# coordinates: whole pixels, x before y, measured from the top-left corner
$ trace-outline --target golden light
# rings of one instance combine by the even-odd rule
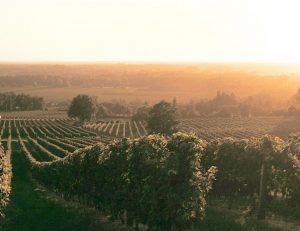
[[[201,0],[109,0],[56,0],[50,1],[32,0],[24,1],[13,0],[1,2],[0,13],[0,60],[7,61],[131,61],[170,62],[174,61],[211,62],[300,62],[300,33],[298,26],[300,15],[296,12],[300,9],[298,1],[290,0]]]

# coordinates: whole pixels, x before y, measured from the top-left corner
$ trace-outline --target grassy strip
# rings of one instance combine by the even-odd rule
[[[250,220],[246,223],[242,225],[239,222],[236,216],[225,211],[224,211],[210,207],[208,207],[206,212],[206,216],[203,222],[199,224],[197,224],[195,229],[193,230],[206,231],[286,231],[285,229],[273,228],[263,222],[258,222],[255,220]],[[189,231],[192,230],[191,228]]]
[[[49,194],[37,189],[35,185],[32,181],[28,173],[29,165],[24,155],[20,150],[19,144],[14,141],[12,158],[13,170],[13,175],[11,201],[6,212],[6,222],[1,225],[0,230],[7,231],[30,231],[34,230],[51,231],[62,231],[64,230],[85,231],[104,230],[109,231],[125,230],[126,229],[114,224],[102,217],[96,211],[90,211],[74,206],[70,206],[68,202],[66,204],[63,200],[57,199]],[[204,221],[195,225],[193,230],[218,231],[224,230],[229,231],[282,231],[282,229],[278,229],[267,227],[265,223],[249,222],[243,225],[235,221],[235,215],[219,209],[208,207],[206,216]]]
[[[28,164],[18,144],[14,142],[13,147],[14,152],[12,156],[13,174],[11,201],[6,212],[6,220],[0,228],[0,230],[7,231],[30,231],[34,230],[49,231],[64,231],[68,230],[77,231],[86,231],[103,230],[99,224],[95,225],[93,217],[88,214],[84,214],[77,210],[76,209],[66,208],[60,204],[46,199],[41,196],[41,192],[37,191],[28,174]]]

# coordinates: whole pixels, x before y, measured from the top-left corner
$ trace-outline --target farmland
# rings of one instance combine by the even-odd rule
[[[230,137],[237,138],[241,138],[258,137],[266,134],[270,134],[278,136],[282,138],[286,138],[290,133],[295,133],[300,131],[300,117],[290,117],[268,116],[264,117],[253,117],[245,118],[241,117],[227,118],[217,118],[219,117],[211,118],[183,119],[180,124],[180,130],[188,131],[192,131],[196,133],[200,138],[207,140],[218,138]]]
[[[264,117],[238,117],[228,118],[214,117],[210,118],[206,117],[193,118],[189,119],[180,119],[178,129],[181,131],[194,132],[202,139],[209,141],[218,138],[230,137],[244,139],[242,138],[259,137],[266,134],[272,134],[285,139],[291,133],[296,133],[300,131],[300,118],[298,117],[262,116]],[[143,121],[132,121],[128,119],[119,120],[111,120],[107,119],[97,123],[95,122],[86,123],[83,127],[98,134],[109,136],[113,138],[120,138],[124,137],[137,138],[147,134],[147,124]]]
[[[99,142],[109,142],[110,138],[96,136],[96,134],[72,125],[72,120],[66,119],[61,119],[60,113],[55,113],[57,119],[45,119],[45,113],[29,113],[12,113],[19,118],[26,118],[24,119],[12,119],[10,113],[2,114],[7,118],[0,121],[1,133],[1,142],[7,155],[8,160],[12,162],[12,166],[8,165],[5,173],[9,177],[7,182],[1,181],[1,190],[4,190],[2,183],[6,183],[8,191],[1,191],[1,198],[7,200],[7,197],[2,196],[8,194],[12,190],[6,214],[6,223],[0,222],[0,230],[6,230],[83,230],[96,221],[90,219],[92,215],[82,214],[76,210],[72,206],[66,209],[65,207],[52,200],[45,199],[43,195],[36,191],[38,187],[32,181],[28,172],[28,160],[34,163],[47,163],[55,161],[61,161],[65,157],[79,150]],[[56,221],[52,225],[42,217],[50,215]],[[13,174],[12,183],[10,178],[12,169]],[[39,222],[32,221],[39,217]],[[97,228],[102,227],[102,224],[97,224]],[[49,113],[48,116],[53,118],[53,114]],[[116,230],[121,229],[118,225]],[[74,219],[78,221],[74,224]],[[5,194],[2,192],[9,192]],[[28,214],[28,207],[30,211]]]
[[[267,134],[272,134],[285,139],[290,133],[296,133],[300,131],[300,117],[286,116],[258,116],[256,117],[232,117],[228,118],[216,117],[200,117],[180,119],[179,122],[178,130],[182,131],[195,132],[200,138],[208,141],[217,138],[231,137],[236,138],[241,138],[258,137]],[[5,122],[6,118],[9,120],[14,128],[14,123],[19,128],[24,125],[36,129],[38,134],[47,135],[40,132],[43,128],[52,124],[54,126],[60,126],[60,129],[66,130],[61,134],[67,134],[70,126],[72,127],[73,120],[69,119],[65,111],[50,110],[48,111],[28,111],[2,112],[1,129],[4,124],[6,131],[9,122]],[[97,122],[87,122],[81,127],[91,134],[98,135],[103,135],[112,139],[117,138],[137,138],[148,134],[147,125],[145,121],[134,121],[130,119],[112,119],[108,118]],[[68,136],[77,135],[81,134],[74,134],[74,129],[81,129],[73,127],[73,133],[68,134]],[[58,134],[52,134],[50,128],[50,134],[53,137]]]
[[[300,231],[300,47],[299,43],[300,33],[296,30],[300,17],[297,1],[227,1],[151,1],[147,0],[109,1],[38,1],[1,1],[0,72],[0,231]]]
[[[61,203],[65,205],[70,200],[80,204],[97,206],[101,204],[103,211],[116,217],[115,210],[123,211],[123,206],[130,211],[132,203],[144,203],[142,198],[147,196],[149,185],[145,189],[141,187],[134,200],[127,204],[126,199],[131,192],[122,188],[124,183],[118,177],[123,174],[128,175],[127,168],[120,162],[128,163],[128,167],[133,166],[129,172],[136,171],[138,177],[141,173],[131,163],[135,159],[128,159],[118,153],[129,152],[123,149],[132,145],[131,141],[119,141],[123,138],[136,138],[137,145],[141,142],[137,149],[145,151],[148,143],[154,140],[157,151],[162,150],[162,142],[172,142],[159,137],[145,137],[148,133],[146,122],[127,119],[107,119],[96,122],[87,122],[80,126],[76,125],[75,120],[68,118],[64,112],[55,112],[38,111],[34,112],[17,112],[3,113],[0,121],[1,133],[1,142],[7,154],[12,153],[12,168],[13,172],[11,200],[6,213],[8,218],[3,227],[4,230],[30,230],[34,229],[51,230],[65,230],[63,229],[83,230],[91,224],[99,228],[104,224],[94,224],[98,215],[86,215],[86,213],[79,213],[78,209],[61,207]],[[247,144],[242,139],[256,137],[255,145],[262,141],[259,137],[267,134],[271,134],[286,138],[289,133],[299,131],[298,117],[279,117],[275,117],[224,118],[216,117],[212,118],[200,117],[180,120],[179,130],[189,132],[195,132],[200,138],[209,142],[207,152],[212,152],[211,148],[217,138],[232,137],[236,140],[222,140],[220,145],[232,145],[233,150],[239,146]],[[221,211],[208,207],[206,219],[202,226],[211,230],[225,222],[228,227],[236,227],[236,230],[249,230],[243,227],[230,216],[224,218]],[[55,192],[63,198],[60,203],[50,201],[42,196],[49,190]],[[47,219],[43,220],[41,216],[46,216],[51,210],[54,214],[48,216],[56,221],[51,225],[47,225]],[[144,176],[147,180],[159,171],[166,178],[161,168],[153,169],[146,166],[154,173]],[[32,177],[47,188],[40,193],[35,191],[41,189],[32,182]],[[37,207],[36,212],[27,212],[27,207],[33,203],[37,203],[42,207]],[[26,216],[34,216],[41,217],[40,221],[32,223],[26,221]],[[297,223],[293,222],[289,223],[284,223],[284,227],[297,227]],[[127,230],[121,224],[117,224],[114,230]],[[79,226],[74,227],[75,223],[70,221],[77,218]],[[155,185],[160,182],[163,190],[165,183],[155,180]],[[151,206],[156,205],[156,198],[152,198]],[[263,225],[256,230],[265,230],[267,226]],[[193,138],[187,144],[191,142],[198,142],[198,138]],[[21,191],[21,184],[29,191]],[[267,230],[278,230],[271,225]],[[252,185],[250,191],[256,190],[256,186]],[[183,135],[179,135],[180,139],[188,139]],[[277,171],[286,171],[286,169],[282,170],[280,165]],[[252,157],[248,153],[244,153],[248,158]],[[51,206],[51,208],[46,209],[42,206]],[[128,158],[133,158],[134,154],[130,154]],[[238,142],[237,146],[230,142]],[[222,205],[218,205],[218,209],[223,208]],[[22,219],[23,224],[16,221]],[[235,157],[229,157],[233,162]],[[123,201],[120,204],[114,201]],[[174,191],[174,196],[179,192]],[[24,205],[22,201],[28,201]],[[86,230],[94,230],[92,227]],[[295,190],[292,186],[290,190]],[[116,156],[112,155],[114,151]],[[219,184],[223,184],[222,180]]]
[[[83,126],[84,128],[97,133],[107,135],[111,137],[120,138],[124,138],[126,137],[131,138],[135,138],[144,136],[148,134],[146,127],[145,121],[118,120],[107,120],[109,121],[104,121],[96,123],[88,123]]]
[[[24,144],[24,148],[28,147],[34,151],[37,150],[41,153],[45,154],[44,157],[45,158],[55,159],[57,157],[46,149],[51,147],[54,151],[54,153],[61,153],[62,150],[68,150],[71,152],[75,151],[77,148],[81,148],[95,143],[96,142],[102,141],[106,138],[97,137],[95,133],[82,129],[82,128],[71,125],[70,120],[62,119],[6,119],[1,121],[0,125],[1,127],[1,132],[2,142],[6,143],[10,139],[14,141],[19,140]]]

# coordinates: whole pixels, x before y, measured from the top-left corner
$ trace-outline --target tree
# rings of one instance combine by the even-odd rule
[[[176,127],[178,123],[176,119],[176,108],[170,103],[163,101],[162,101],[157,104],[156,104],[151,108],[149,112],[148,123],[148,128],[151,134],[152,133],[158,133],[166,135],[170,135],[175,132],[176,132]]]
[[[293,103],[298,104],[300,103],[300,89],[299,87],[296,94],[292,96],[292,99],[291,99]]]
[[[79,118],[80,122],[85,122],[83,121],[87,120],[91,119],[92,116],[95,111],[95,105],[93,100],[90,96],[86,95],[79,95],[74,98],[69,108],[68,112],[68,116],[70,117],[74,117]]]
[[[288,115],[290,116],[294,116],[298,114],[297,108],[292,105],[288,108]]]
[[[216,168],[211,166],[204,172],[201,163],[202,154],[205,143],[193,134],[179,132],[173,134],[169,137],[165,137],[160,135],[151,135],[134,140],[130,145],[127,156],[128,166],[126,177],[128,177],[128,195],[125,197],[128,202],[127,214],[131,216],[138,223],[143,223],[148,225],[149,230],[181,230],[196,221],[201,220],[204,216],[207,194],[211,189],[215,174]]]
[[[147,121],[149,116],[149,112],[150,108],[146,106],[141,106],[143,107],[138,108],[136,112],[132,117],[132,120],[135,121],[145,121],[143,120]]]
[[[43,107],[43,98],[41,97],[32,96],[21,93],[22,94],[17,94],[13,92],[7,92],[5,93],[0,93],[0,110],[3,111],[14,111],[21,110],[19,111],[32,110],[41,110]]]

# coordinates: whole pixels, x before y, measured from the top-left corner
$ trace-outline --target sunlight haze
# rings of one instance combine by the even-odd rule
[[[87,61],[162,62],[291,62],[296,63],[300,61],[300,32],[297,27],[300,21],[299,6],[298,1],[244,0],[226,0],[222,1],[212,0],[117,0],[54,0],[50,1],[40,0],[0,0],[0,61]]]

